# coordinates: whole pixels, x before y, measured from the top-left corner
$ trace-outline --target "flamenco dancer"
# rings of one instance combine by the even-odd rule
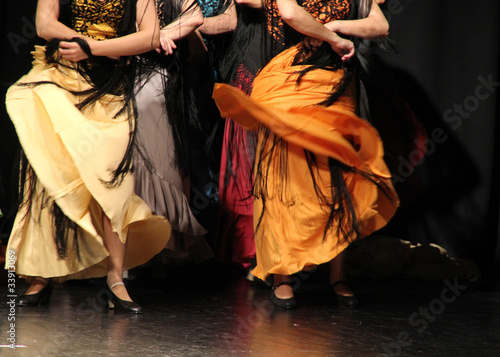
[[[257,136],[255,132],[247,131],[229,117],[225,118],[219,181],[219,208],[217,238],[215,247],[216,258],[222,261],[235,262],[250,271],[255,264],[255,244],[254,240],[252,183],[253,179],[252,169],[254,165]],[[262,66],[262,54],[261,47],[263,36],[262,30],[265,18],[260,0],[237,0],[238,21],[231,42],[223,54],[220,63],[221,81],[236,87],[249,95],[252,90],[253,81],[257,72]],[[248,279],[253,281],[253,276],[248,274]]]
[[[20,140],[24,156],[21,163],[20,192],[22,200],[7,247],[16,254],[16,273],[31,282],[30,288],[18,301],[19,306],[35,306],[48,303],[52,290],[52,281],[106,276],[110,294],[109,306],[131,313],[143,313],[142,307],[131,299],[122,280],[123,271],[144,263],[163,249],[169,240],[171,230],[169,222],[163,217],[152,215],[148,205],[133,193],[134,185],[130,172],[135,128],[133,88],[134,84],[134,55],[150,51],[159,47],[159,27],[153,0],[115,0],[103,1],[75,0],[69,1],[39,0],[36,15],[37,33],[49,43],[35,50],[32,70],[9,89],[6,99],[7,108]]]
[[[387,35],[388,25],[377,3],[370,0],[355,1],[349,0],[304,0],[300,5],[294,0],[265,0],[265,7],[268,31],[272,39],[271,54],[273,58],[256,76],[250,97],[232,86],[218,83],[214,90],[214,97],[223,116],[229,116],[248,130],[258,130],[258,136],[254,180],[254,218],[257,265],[252,274],[263,280],[273,273],[274,283],[271,299],[276,307],[287,309],[297,308],[289,275],[329,262],[331,269],[330,281],[340,307],[355,307],[359,301],[345,281],[343,267],[343,250],[355,239],[366,236],[385,225],[393,215],[398,205],[398,199],[390,180],[391,176],[383,158],[383,146],[377,131],[366,121],[357,116],[355,74],[356,65],[354,42],[338,35],[335,31],[362,38],[375,38]],[[332,28],[342,24],[341,30]]]
[[[190,155],[189,136],[191,126],[196,127],[196,114],[189,111],[189,104],[192,100],[184,79],[186,70],[187,52],[187,40],[203,22],[203,15],[195,0],[177,0],[173,1],[155,0],[160,26],[160,47],[156,50],[140,56],[138,67],[138,78],[136,98],[138,114],[136,149],[134,157],[134,169],[135,193],[147,203],[155,214],[165,216],[172,225],[172,236],[165,250],[155,258],[155,262],[183,262],[187,260],[202,261],[212,258],[213,254],[204,237],[207,232],[196,219],[189,205],[190,177],[189,178]]]

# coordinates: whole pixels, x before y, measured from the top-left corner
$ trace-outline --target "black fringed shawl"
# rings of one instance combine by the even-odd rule
[[[331,180],[330,201],[320,189],[316,179],[318,168],[315,154],[304,149],[314,187],[319,204],[329,207],[329,213],[324,232],[324,238],[334,226],[334,222],[337,222],[335,235],[349,242],[356,238],[359,234],[359,227],[352,199],[343,177],[344,173],[351,173],[360,175],[379,187],[383,193],[387,193],[388,189],[384,183],[378,181],[371,173],[359,171],[332,158],[328,159]],[[342,62],[339,56],[333,51],[328,43],[324,43],[313,52],[302,46],[292,65],[309,65],[306,69],[297,72],[297,80],[300,84],[301,78],[308,72],[315,69],[319,69],[335,71],[342,70],[344,74],[339,83],[332,83],[332,90],[327,98],[318,98],[318,106],[332,106],[355,79],[359,64],[356,58],[346,63]],[[255,231],[259,229],[266,207],[266,200],[269,196],[267,192],[267,171],[272,162],[266,158],[278,155],[279,168],[282,182],[286,182],[288,173],[287,164],[287,142],[271,133],[268,128],[261,128],[262,132],[260,147],[256,154],[256,163],[254,196],[262,200],[262,212]],[[263,49],[269,53],[265,56],[270,59],[283,50],[300,42],[305,37],[284,23],[284,44],[264,45]],[[354,4],[347,19],[365,18],[369,13],[371,8],[372,0],[350,0]],[[359,40],[349,37],[357,45]],[[267,159],[267,167],[262,166]],[[262,149],[268,147],[267,153]],[[269,34],[272,42],[276,43]]]
[[[134,102],[135,61],[133,57],[123,57],[118,60],[113,60],[106,57],[96,57],[91,54],[88,44],[83,39],[75,38],[70,40],[78,43],[89,56],[88,60],[78,62],[75,69],[89,83],[92,89],[81,92],[72,92],[75,96],[80,96],[82,100],[77,107],[81,110],[88,108],[91,114],[92,105],[106,94],[122,95],[124,99],[123,106],[115,115],[116,116],[126,111],[128,115],[130,131],[127,149],[120,163],[112,172],[112,177],[109,181],[103,180],[101,181],[111,189],[122,182],[124,176],[132,171],[132,158],[134,145],[136,112]],[[44,189],[40,195],[41,207],[33,207],[33,200],[37,190],[37,178],[25,155],[21,152],[20,190],[19,207],[27,207],[27,215],[36,220],[34,208],[40,213],[46,206],[49,199]],[[79,259],[78,230],[77,224],[66,217],[54,201],[50,209],[53,219],[53,229],[54,239],[59,258],[64,259],[67,255],[68,239],[71,234]],[[137,0],[124,0],[124,11],[118,36],[123,36],[136,31],[136,6]],[[71,28],[72,12],[72,1],[60,0],[60,22]],[[62,39],[53,39],[47,42],[46,58],[48,63],[57,63],[62,66],[57,57],[56,52]],[[35,86],[56,83],[48,82],[20,83],[24,86]]]

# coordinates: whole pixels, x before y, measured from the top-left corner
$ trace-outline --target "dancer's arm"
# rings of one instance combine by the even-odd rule
[[[124,56],[140,54],[153,50],[159,46],[159,22],[155,8],[154,0],[137,0],[137,15],[136,19],[138,31],[122,37],[101,41],[95,41],[91,47],[92,53],[97,56]]]
[[[276,0],[276,3],[280,12],[282,19],[286,22],[293,28],[304,35],[316,38],[320,40],[328,42],[334,51],[345,61],[349,60],[354,54],[354,44],[350,41],[339,37],[336,33],[329,30],[313,17],[294,0]]]
[[[226,10],[222,14],[215,16],[205,18],[203,25],[199,27],[199,31],[204,34],[213,35],[220,34],[233,31],[236,27],[237,23],[237,13],[235,5],[233,1],[231,1]]]
[[[62,39],[70,39],[76,37],[82,38],[88,41],[93,40],[88,37],[86,37],[65,25],[58,20],[59,19],[60,11],[59,0],[39,0],[37,5],[36,16],[36,27],[38,36],[46,40],[51,40],[55,38]]]
[[[161,29],[160,38],[160,47],[156,49],[160,53],[162,49],[166,55],[171,55],[176,47],[175,41],[191,36],[192,33],[202,25],[204,20],[202,12],[196,1],[197,0],[186,0],[182,5],[181,14],[171,23]]]
[[[98,41],[85,37],[61,23],[58,19],[60,11],[58,0],[39,0],[37,10],[36,20],[37,26],[37,32],[39,36],[47,40],[58,38],[69,39],[75,37],[79,37],[85,39],[88,43],[93,55],[115,57],[134,55],[144,53],[158,47],[159,43],[159,28],[158,21],[153,0],[138,0],[137,5],[137,32],[122,37]],[[75,61],[79,61],[88,57],[76,42],[66,42],[62,41],[60,44],[60,53],[63,58]]]
[[[179,40],[185,37],[194,31],[203,24],[204,21],[202,12],[200,8],[197,4],[196,0],[186,0],[182,6],[181,13],[179,17],[169,24],[161,29],[161,37],[166,36],[172,40],[175,41]]]
[[[371,7],[370,12],[366,18],[353,20],[336,20],[325,24],[325,27],[334,32],[350,36],[353,36],[365,39],[373,39],[389,36],[389,24],[379,6],[377,1],[373,1]]]

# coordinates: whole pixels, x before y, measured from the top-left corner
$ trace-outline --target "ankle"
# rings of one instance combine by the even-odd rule
[[[36,277],[33,279],[33,283],[37,282],[38,283],[43,285],[47,285],[49,283],[50,279],[45,278],[41,277]]]
[[[122,277],[115,274],[108,274],[106,281],[107,286],[111,289],[112,289],[123,284],[124,284],[123,279]]]
[[[124,282],[120,280],[121,281],[117,281],[113,282],[108,279],[107,282],[107,284],[110,290],[112,290],[117,287],[120,286],[125,286]]]
[[[291,280],[289,275],[274,274],[273,277],[273,284],[274,286],[278,286],[284,284],[289,284]]]
[[[108,278],[107,283],[109,289],[110,289],[111,293],[115,295],[118,298],[125,301],[132,301],[132,300],[129,295],[126,287],[123,281],[122,280],[116,281],[114,281]]]
[[[49,284],[49,280],[41,277],[35,277],[32,282],[30,286],[26,292],[27,295],[36,294],[37,294],[41,291]]]
[[[123,278],[122,274],[109,273],[108,271],[108,275],[106,281],[107,285],[110,287],[113,285],[120,283],[123,283]]]

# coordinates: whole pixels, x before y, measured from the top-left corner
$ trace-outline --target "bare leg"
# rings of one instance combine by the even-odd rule
[[[281,299],[286,299],[291,298],[294,296],[292,287],[289,285],[285,285],[285,284],[278,287],[274,290],[275,296]],[[289,275],[283,275],[275,274],[274,277],[274,286],[275,286],[283,282],[286,282],[290,280],[290,279]]]
[[[26,291],[25,295],[30,295],[39,293],[42,290],[46,287],[49,281],[49,280],[44,278],[38,277],[37,276],[31,284],[30,288]]]
[[[113,232],[109,218],[105,215],[103,215],[104,243],[109,252],[108,263],[108,275],[107,279],[108,287],[123,280],[123,271],[126,246],[119,238],[117,233]],[[122,300],[128,301],[132,301],[124,285],[118,285],[113,288],[113,293]]]
[[[333,284],[339,281],[345,281],[344,265],[345,257],[345,250],[337,255],[330,263],[330,284]],[[334,288],[335,292],[339,295],[344,296],[353,296],[353,292],[347,284],[337,284]]]

